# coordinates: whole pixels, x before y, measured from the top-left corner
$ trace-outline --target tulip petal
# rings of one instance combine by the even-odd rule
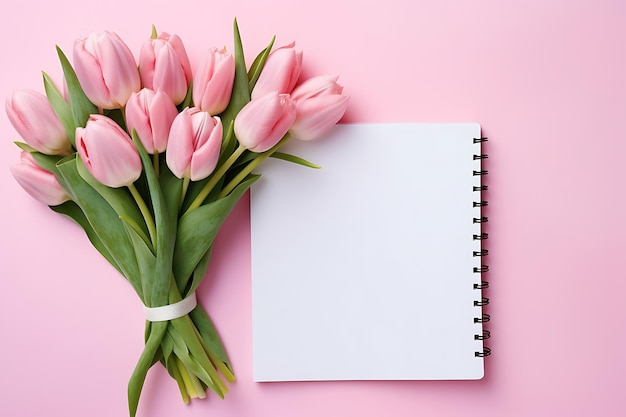
[[[168,141],[168,146],[166,154],[166,162],[169,168],[176,177],[181,178],[190,177],[189,167],[193,150],[193,142],[191,138],[194,136],[192,126],[190,109],[185,109],[175,117],[170,130]]]
[[[193,98],[196,106],[212,115],[220,114],[227,107],[231,97],[235,75],[235,61],[233,56],[224,49],[220,51],[212,48],[209,53],[205,55],[198,68],[193,86]]]
[[[256,83],[251,95],[252,99],[258,98],[272,92],[277,92],[280,94],[291,93],[297,83],[302,67],[302,52],[295,51],[295,41],[271,52]]]
[[[310,78],[305,81],[293,90],[291,95],[292,99],[297,101],[306,99],[320,95],[341,94],[344,88],[335,82],[339,79],[337,75],[323,75]]]
[[[124,107],[131,93],[140,89],[140,80],[138,70],[132,53],[126,44],[114,33],[107,32],[108,36],[103,36],[99,44],[99,56],[103,79],[109,90],[112,103],[116,108]]]
[[[140,89],[141,85],[138,69],[131,51],[117,34],[105,31],[102,35],[93,33],[86,39],[76,41],[74,48],[74,59],[78,78],[87,96],[95,104],[99,107],[108,109],[124,107],[131,93]]]
[[[340,95],[330,95],[326,96],[321,96],[302,101],[296,104],[297,112],[297,118],[290,130],[290,132],[294,138],[302,140],[311,140],[321,137],[341,119],[347,107],[348,97]]]
[[[82,160],[94,177],[103,184],[115,188],[128,185],[138,179],[142,171],[142,167],[139,155],[128,134],[124,131],[108,117],[100,115],[92,115],[85,128],[78,128],[76,132],[76,140],[77,150]]]
[[[11,166],[10,170],[15,179],[26,192],[38,201],[50,206],[55,206],[69,200],[69,197],[58,181],[54,174],[39,167],[27,152],[22,152],[21,163]]]
[[[179,61],[176,52],[169,44],[163,44],[156,58],[153,83],[154,90],[162,90],[171,98],[174,103],[179,103],[183,101],[187,92],[188,85],[186,75]]]
[[[271,93],[251,101],[242,109],[235,120],[235,133],[241,145],[254,152],[264,152],[272,147],[285,135],[295,119],[296,115],[295,104],[286,94]]]
[[[85,40],[80,40],[75,43],[73,53],[76,74],[85,93],[91,102],[101,108],[113,108],[113,103],[111,100],[109,90],[103,79],[101,66],[99,61],[95,55],[97,47],[94,33]]]
[[[6,101],[5,107],[8,118],[16,130],[24,140],[29,145],[40,152],[51,155],[68,153],[71,147],[66,131],[61,122],[54,112],[47,99],[43,94],[30,90],[17,90]]]
[[[218,162],[223,132],[223,128],[221,123],[217,118],[217,122],[210,132],[207,138],[201,146],[197,147],[192,156],[190,164],[190,177],[192,181],[199,181],[209,176],[214,170]]]

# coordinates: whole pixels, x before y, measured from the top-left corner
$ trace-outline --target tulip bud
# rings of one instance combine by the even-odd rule
[[[170,131],[166,156],[167,165],[175,176],[179,178],[189,178],[193,181],[199,181],[210,175],[217,165],[222,139],[223,129],[220,117],[212,117],[206,112],[194,107],[185,109],[175,118]]]
[[[279,142],[291,126],[296,116],[295,104],[290,98],[288,94],[279,94],[275,92],[252,100],[244,106],[236,117],[234,125],[234,132],[241,145],[251,151],[260,153],[270,149]]]
[[[41,202],[50,206],[56,206],[70,199],[52,172],[45,170],[38,165],[30,153],[21,151],[20,163],[10,167],[11,173],[17,181],[29,195]]]
[[[156,92],[149,89],[144,88],[140,92],[132,94],[128,102],[125,110],[126,114],[126,123],[129,131],[135,130],[144,147],[149,154],[159,153],[163,153],[166,149],[169,132],[172,123],[178,112],[172,100],[161,89]]]
[[[111,119],[102,115],[91,115],[85,127],[76,129],[76,145],[78,153],[86,166],[95,179],[107,186],[115,188],[129,185],[138,179],[142,171],[140,156],[129,135]]]
[[[92,33],[88,38],[74,42],[74,59],[76,74],[83,89],[90,101],[100,108],[107,109],[120,108],[124,107],[131,93],[139,90],[141,86],[138,69],[133,56],[127,45],[115,33],[105,32],[101,34]]]
[[[69,154],[72,148],[65,129],[44,95],[30,90],[20,90],[15,92],[6,101],[6,112],[11,123],[26,143],[39,152],[50,155],[56,155]]]
[[[254,99],[265,95],[270,92],[277,92],[280,94],[291,93],[297,82],[302,68],[302,52],[295,51],[295,41],[290,44],[279,48],[270,53],[266,61],[262,71],[251,94],[251,98]]]
[[[220,114],[228,105],[231,97],[235,73],[235,61],[233,55],[224,50],[211,49],[209,53],[205,56],[198,68],[197,72],[194,78],[193,91],[193,99],[195,106],[212,115]]]
[[[144,87],[154,90],[163,90],[171,99],[176,104],[182,103],[187,93],[192,76],[191,66],[185,49],[181,39],[176,35],[170,35],[167,33],[162,33],[156,38],[147,40],[141,48],[139,59],[139,70],[142,82]]]
[[[296,119],[291,127],[289,131],[293,138],[304,140],[309,140],[321,137],[343,117],[347,107],[348,97],[341,94],[344,88],[336,83],[338,77],[325,75],[312,78],[306,81],[294,89],[291,97],[295,101],[296,113]]]

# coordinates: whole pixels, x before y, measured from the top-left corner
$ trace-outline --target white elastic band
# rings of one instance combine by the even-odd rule
[[[184,299],[176,303],[168,305],[156,307],[144,307],[146,318],[148,321],[155,322],[172,320],[183,316],[191,312],[197,305],[197,301],[195,292]]]

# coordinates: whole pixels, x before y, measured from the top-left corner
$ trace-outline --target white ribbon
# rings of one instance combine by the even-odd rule
[[[145,313],[147,321],[155,322],[172,320],[183,316],[191,312],[197,305],[196,293],[194,292],[184,299],[176,303],[157,307],[148,307],[144,306]]]

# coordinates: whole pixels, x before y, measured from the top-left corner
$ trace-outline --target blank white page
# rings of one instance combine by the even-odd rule
[[[482,334],[482,325],[473,321],[483,313],[474,303],[482,295],[472,285],[480,283],[480,274],[473,272],[481,260],[472,253],[481,249],[480,242],[472,238],[480,232],[480,224],[472,221],[481,211],[472,204],[481,198],[472,188],[480,184],[480,177],[472,174],[481,164],[472,155],[480,153],[480,145],[472,142],[481,135],[479,124],[356,124],[337,126],[325,139],[313,142],[294,142],[283,148],[323,167],[318,170],[271,158],[257,170],[263,175],[251,188],[253,363],[255,381],[341,380],[482,379],[484,361],[474,353],[482,351],[482,342],[473,336]]]

